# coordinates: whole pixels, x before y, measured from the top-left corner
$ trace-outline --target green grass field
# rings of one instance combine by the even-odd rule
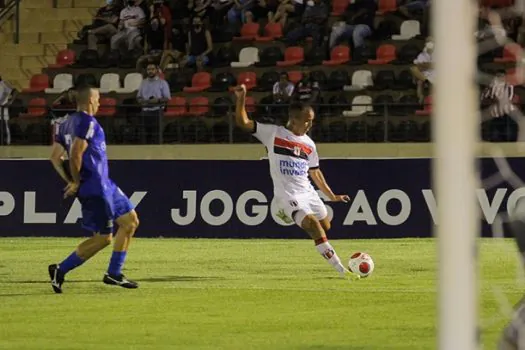
[[[0,244],[0,349],[98,349],[330,349],[405,349],[434,349],[436,329],[436,242],[428,239],[408,240],[335,240],[331,243],[345,260],[354,251],[368,251],[375,260],[376,270],[371,278],[352,283],[341,279],[319,255],[309,240],[226,240],[136,239],[132,246],[124,273],[142,283],[137,291],[103,285],[101,281],[111,250],[106,250],[69,275],[62,295],[54,295],[48,282],[47,265],[56,262],[70,252],[79,239],[23,238],[19,239],[2,238]],[[497,287],[513,304],[521,297],[523,290],[517,280],[517,262],[514,244],[511,240],[482,240],[480,244],[481,275],[480,288],[480,320],[484,349],[493,349],[507,318],[498,311],[500,302],[492,290]]]

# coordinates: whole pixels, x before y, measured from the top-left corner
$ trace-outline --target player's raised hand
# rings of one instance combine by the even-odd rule
[[[247,96],[246,95],[247,90],[245,84],[243,84],[236,86],[234,89],[235,94],[237,98],[243,97]]]
[[[341,202],[348,203],[350,201],[350,197],[347,195],[334,195],[334,198],[332,200],[336,202]]]
[[[69,196],[73,196],[77,193],[79,186],[79,184],[73,182],[69,182],[67,186],[64,189],[64,198],[71,197]]]

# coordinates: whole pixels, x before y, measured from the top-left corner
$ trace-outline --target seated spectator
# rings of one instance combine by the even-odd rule
[[[160,51],[168,49],[169,43],[171,43],[172,23],[171,11],[170,11],[169,7],[163,4],[163,0],[155,0],[151,6],[149,24],[147,34],[147,39],[149,50]]]
[[[414,66],[411,67],[412,74],[416,81],[417,85],[417,95],[421,104],[424,100],[424,84],[427,82],[433,84],[434,78],[433,59],[434,43],[431,37],[427,37],[425,46],[423,50],[414,61]]]
[[[357,0],[349,6],[342,17],[342,21],[334,23],[330,36],[329,43],[330,48],[340,44],[345,41],[349,40],[355,49],[364,45],[364,40],[373,34],[375,14],[377,10],[377,5],[375,0]]]
[[[141,47],[142,34],[141,29],[145,22],[145,13],[140,7],[136,6],[135,0],[128,0],[128,6],[123,9],[120,14],[120,20],[117,33],[111,37],[111,50],[120,50],[121,44],[125,42],[127,45],[127,50],[132,51],[137,48]]]
[[[246,21],[248,23],[252,23],[257,22],[261,19],[270,19],[270,15],[276,12],[279,4],[278,4],[277,0],[257,0],[252,8],[245,13]]]
[[[3,80],[0,75],[0,122],[4,124],[2,129],[4,130],[5,136],[4,140],[4,144],[9,145],[11,142],[11,135],[9,125],[9,107],[15,99],[16,95],[16,90],[11,87],[10,84]]]
[[[273,89],[273,102],[277,104],[289,103],[290,100],[294,91],[294,87],[293,83],[289,81],[288,75],[285,71],[280,74],[280,80],[274,84]]]
[[[313,47],[320,47],[322,44],[324,33],[324,27],[329,15],[329,10],[326,4],[321,1],[323,0],[314,0],[314,4],[311,6],[307,6],[304,12],[300,26],[289,32],[286,36],[286,40],[288,44],[295,44],[299,41],[304,39],[310,35],[313,39]]]
[[[142,114],[141,112],[142,124],[146,132],[143,136],[143,142],[154,143],[156,144],[160,142],[159,137],[160,127],[160,123],[164,106],[171,98],[170,90],[167,82],[159,77],[158,67],[152,63],[147,65],[147,78],[142,81],[137,94],[137,101],[142,107]]]
[[[228,23],[236,30],[240,25],[240,23],[245,23],[245,12],[251,9],[255,5],[255,0],[234,0],[234,5],[230,9],[227,14]]]
[[[269,22],[277,23],[277,22],[281,23],[283,29],[288,18],[293,17],[302,17],[304,10],[304,4],[303,0],[281,0],[275,12],[269,11],[268,18]]]
[[[210,32],[204,25],[200,17],[193,17],[193,24],[188,33],[187,55],[184,59],[184,62],[181,62],[181,66],[188,64],[192,66],[196,66],[198,70],[200,70],[209,63],[209,55],[213,49],[212,37]]]
[[[87,37],[88,49],[93,50],[97,50],[98,36],[103,37],[108,39],[117,33],[117,26],[121,9],[115,4],[115,0],[107,0],[106,5],[98,10],[91,25],[84,27],[78,34],[79,39],[83,39]]]
[[[301,102],[314,104],[318,102],[320,98],[320,87],[318,82],[313,80],[308,69],[303,70],[302,78],[296,85],[292,96],[292,100],[296,102]]]
[[[174,26],[172,30],[171,42],[168,46],[168,49],[163,51],[162,56],[160,62],[160,69],[163,71],[167,69],[172,62],[176,64],[183,58],[186,51],[186,45],[188,38],[188,32],[186,26],[179,24],[181,25]]]
[[[399,13],[406,17],[410,19],[416,18],[416,15],[424,13],[430,5],[430,0],[405,0],[400,3],[398,9]]]
[[[209,20],[211,25],[215,28],[219,27],[225,24],[225,18],[228,12],[234,4],[234,0],[213,0],[211,5],[212,9]]]
[[[212,0],[189,0],[188,3],[188,9],[190,10],[190,14],[191,18],[196,17],[200,17],[201,19],[205,19],[209,17],[213,9],[211,5],[212,5]]]

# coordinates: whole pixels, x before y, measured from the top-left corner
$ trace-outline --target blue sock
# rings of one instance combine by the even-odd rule
[[[126,251],[118,252],[117,251],[113,251],[108,269],[108,273],[112,275],[120,275],[122,267],[125,261],[127,252]]]
[[[74,252],[70,255],[63,261],[59,264],[59,269],[64,273],[66,273],[70,271],[83,264],[85,261],[78,256],[76,252]]]

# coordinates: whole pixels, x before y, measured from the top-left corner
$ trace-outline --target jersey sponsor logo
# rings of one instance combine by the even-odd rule
[[[283,139],[284,138],[274,137],[274,153],[287,156],[304,159],[307,160],[309,155],[313,152],[313,148],[305,144],[294,141]]]
[[[279,170],[282,175],[295,176],[306,176],[308,171],[308,163],[304,160],[296,160],[298,161],[290,160],[279,160]]]

